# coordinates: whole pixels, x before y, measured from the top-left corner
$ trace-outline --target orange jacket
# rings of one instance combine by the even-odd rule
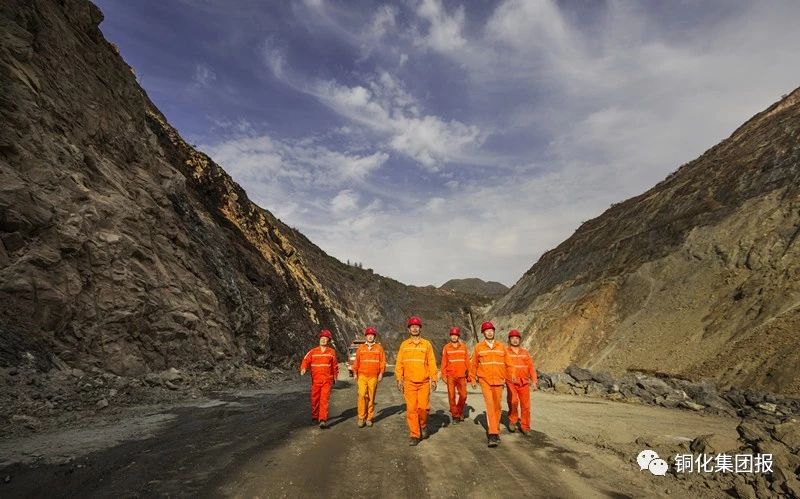
[[[396,362],[396,376],[399,381],[406,380],[414,382],[422,382],[430,380],[436,380],[437,376],[437,369],[435,357],[432,345],[429,341],[421,337],[417,343],[412,337],[402,342],[398,351]]]
[[[506,347],[496,339],[492,347],[489,346],[485,340],[475,345],[471,361],[470,376],[470,383],[475,382],[475,378],[482,379],[491,385],[501,385],[511,380],[509,379],[506,361]]]
[[[372,376],[376,377],[384,373],[386,365],[386,359],[385,352],[382,346],[377,343],[373,343],[371,349],[368,344],[364,343],[357,348],[355,360],[353,364],[353,372],[357,375]]]
[[[538,384],[538,381],[532,358],[527,350],[521,347],[506,346],[506,362],[508,369],[508,374],[509,380],[513,377],[517,378],[517,385],[526,385],[530,383]]]
[[[301,364],[301,370],[310,368],[312,382],[318,382],[330,379],[335,380],[338,376],[338,364],[336,356],[336,352],[332,347],[327,346],[324,353],[319,345],[309,351],[305,356]]]
[[[463,342],[459,341],[456,345],[449,341],[443,348],[441,366],[442,378],[447,377],[462,378],[468,376],[469,366],[469,357],[467,347]]]

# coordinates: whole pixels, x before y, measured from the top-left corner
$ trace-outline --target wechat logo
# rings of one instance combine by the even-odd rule
[[[654,476],[665,476],[668,469],[668,463],[664,460],[659,458],[658,454],[654,450],[645,449],[637,455],[637,462],[640,466],[640,470],[648,469]]]

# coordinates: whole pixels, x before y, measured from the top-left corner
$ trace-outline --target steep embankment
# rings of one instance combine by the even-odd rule
[[[632,369],[659,371],[692,378],[713,377],[725,383],[796,394],[800,393],[800,220],[800,90],[796,90],[736,130],[733,135],[683,167],[644,194],[615,205],[600,216],[583,224],[569,239],[545,254],[489,311],[502,327],[523,327],[543,370],[561,369],[573,361],[585,366],[620,372]]]
[[[89,1],[16,1],[0,3],[0,240],[0,365],[96,367],[126,376],[173,366],[239,361],[262,365],[288,362],[315,341],[313,333],[323,326],[333,330],[340,349],[368,322],[376,322],[386,330],[402,334],[405,315],[416,312],[438,327],[464,322],[463,309],[475,300],[458,294],[415,288],[345,265],[325,254],[307,239],[249,201],[244,191],[214,162],[185,143],[138,86],[135,75],[97,28],[103,16]]]

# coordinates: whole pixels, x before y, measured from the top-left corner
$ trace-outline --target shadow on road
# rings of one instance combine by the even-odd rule
[[[374,416],[373,422],[377,422],[398,413],[403,412],[405,406],[401,404],[383,408]]]
[[[440,409],[433,413],[429,413],[428,420],[428,430],[430,435],[434,435],[441,429],[450,425],[450,416]]]
[[[352,407],[343,411],[331,421],[329,417],[329,427],[333,427],[345,421],[354,417],[357,413],[357,408]]]
[[[484,430],[488,432],[488,424],[485,413],[481,413],[476,416],[474,420],[474,424],[482,426]]]
[[[350,388],[350,387],[354,386],[354,382],[353,381],[345,380],[338,380],[334,383],[333,388],[334,390],[338,390]]]
[[[463,414],[462,414],[465,420],[469,419],[470,415],[471,412],[475,410],[471,405],[466,404],[463,409]]]

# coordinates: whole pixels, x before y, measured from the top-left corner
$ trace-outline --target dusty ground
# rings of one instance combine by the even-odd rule
[[[155,496],[308,497],[632,497],[701,494],[705,497],[725,496],[725,492],[673,476],[657,477],[638,469],[634,457],[647,444],[664,457],[697,435],[714,433],[736,439],[736,420],[650,406],[631,405],[581,397],[537,393],[533,395],[534,431],[530,437],[502,432],[502,444],[496,449],[486,448],[481,394],[469,392],[469,421],[451,426],[446,415],[446,394],[441,388],[432,396],[431,426],[434,434],[416,448],[408,447],[402,400],[390,376],[379,386],[378,414],[374,428],[356,428],[355,387],[349,379],[341,378],[332,394],[331,428],[324,431],[310,425],[306,380],[285,382],[267,390],[231,393],[212,400],[201,400],[188,404],[134,411],[113,424],[0,441],[0,497],[130,497]]]

